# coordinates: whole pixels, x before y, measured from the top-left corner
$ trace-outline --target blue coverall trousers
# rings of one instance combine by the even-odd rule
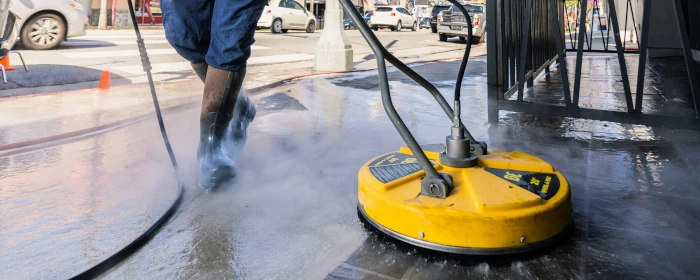
[[[229,71],[237,71],[246,67],[246,63],[251,53],[250,49],[254,41],[254,34],[257,23],[267,0],[161,0],[161,6],[165,31],[167,40],[181,56],[192,63],[200,63],[205,62],[209,65],[216,68]]]

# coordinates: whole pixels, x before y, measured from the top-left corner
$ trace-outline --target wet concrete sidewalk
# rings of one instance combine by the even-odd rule
[[[186,186],[184,202],[174,217],[154,239],[133,256],[103,276],[107,279],[179,278],[310,279],[391,279],[540,278],[551,279],[574,278],[700,278],[696,261],[700,247],[700,237],[695,233],[700,226],[700,176],[695,172],[700,164],[700,133],[596,121],[549,117],[503,112],[498,126],[486,124],[486,93],[485,58],[472,59],[462,88],[465,125],[492,149],[522,150],[550,162],[566,176],[572,187],[575,227],[572,238],[552,249],[532,255],[502,258],[463,258],[435,254],[387,241],[365,230],[356,215],[357,171],[366,161],[379,154],[398,149],[403,143],[383,110],[375,71],[302,79],[251,95],[260,112],[252,126],[248,144],[238,159],[240,176],[235,183],[217,192],[205,192],[196,187],[197,107],[170,112],[164,115]],[[154,118],[83,140],[0,158],[0,279],[69,278],[115,252],[159,217],[176,196],[176,182]],[[392,68],[390,76],[394,102],[405,123],[421,143],[441,143],[449,132],[450,123],[432,97],[409,79]],[[418,64],[413,68],[437,86],[449,99],[452,95],[458,61]]]

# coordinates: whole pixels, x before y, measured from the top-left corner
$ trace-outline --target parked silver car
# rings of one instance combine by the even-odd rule
[[[88,25],[88,17],[83,5],[74,0],[13,0],[10,6],[22,20],[23,24],[20,30],[20,44],[26,48],[37,50],[44,50],[54,48],[67,38],[84,35]]]
[[[453,5],[447,10],[441,11],[438,17],[438,25],[437,29],[440,41],[445,41],[451,37],[458,37],[463,40],[467,37],[468,31],[467,23],[464,16],[460,10]],[[479,43],[485,41],[486,33],[486,20],[485,5],[473,3],[463,4],[463,6],[469,14],[473,25],[472,32],[472,43]]]

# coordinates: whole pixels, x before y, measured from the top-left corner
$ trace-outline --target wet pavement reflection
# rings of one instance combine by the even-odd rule
[[[464,123],[477,138],[488,142],[491,149],[520,150],[549,161],[567,177],[572,187],[575,227],[570,238],[555,247],[532,254],[492,258],[472,258],[432,253],[394,242],[364,228],[356,215],[357,173],[362,164],[381,153],[398,149],[403,143],[386,116],[381,101],[376,73],[372,71],[297,80],[251,96],[260,112],[251,128],[248,144],[238,158],[239,176],[234,183],[210,193],[196,187],[197,107],[167,113],[164,118],[182,169],[180,175],[186,186],[185,198],[175,216],[145,247],[102,277],[106,279],[210,279],[215,278],[272,279],[398,279],[533,278],[556,279],[579,278],[700,278],[700,269],[695,265],[700,247],[700,238],[694,231],[700,227],[700,175],[695,171],[700,163],[700,133],[605,122],[501,112],[500,125],[487,126],[485,58],[471,59],[463,87]],[[176,193],[176,181],[154,119],[84,140],[0,158],[0,279],[69,278],[119,249],[157,219],[168,208]],[[394,103],[407,126],[421,143],[441,143],[449,132],[450,121],[427,92],[394,69],[389,70]],[[458,61],[415,65],[414,70],[428,77],[450,100]]]

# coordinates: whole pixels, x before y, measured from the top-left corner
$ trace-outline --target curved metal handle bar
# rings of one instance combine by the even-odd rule
[[[386,69],[385,59],[431,93],[451,120],[454,116],[454,112],[442,95],[433,85],[387,51],[374,34],[352,3],[348,0],[339,0],[340,4],[354,22],[365,39],[370,46],[377,57],[378,75],[380,82],[380,88],[384,107],[390,119],[428,177],[436,179],[442,179],[428,159],[419,145],[404,123],[393,105],[388,84],[388,77]],[[468,14],[464,8],[455,0],[447,0],[451,2],[463,12],[468,23],[468,38],[467,47],[460,70],[456,92],[458,95],[464,70],[469,56],[472,33],[471,29],[472,25]],[[473,138],[467,133],[472,142]]]
[[[389,118],[417,160],[419,164],[429,178],[440,180],[442,179],[402,120],[393,105],[388,84],[388,79],[385,61],[385,56],[388,52],[381,44],[352,3],[348,0],[338,0],[343,8],[354,22],[365,39],[370,46],[377,57],[378,75],[380,83],[380,87],[382,98],[384,108]],[[419,77],[417,73],[413,72],[412,74]]]
[[[454,111],[444,97],[434,85],[418,74],[383,47],[380,42],[378,45],[382,51],[386,60],[421,86],[431,93],[451,121],[454,119],[455,115]],[[470,17],[464,16],[468,26],[467,46],[458,74],[455,90],[455,96],[457,100],[460,98],[462,80],[470,54],[472,37],[472,22]],[[468,14],[465,8],[455,0],[447,0],[456,6],[464,15],[469,15]],[[460,123],[471,143],[476,143],[474,138],[462,123]],[[370,37],[369,39],[358,26],[358,28],[369,44]],[[358,24],[367,26],[364,20]],[[372,32],[372,40],[377,40]],[[377,51],[373,49],[378,60]],[[347,9],[343,4],[343,7],[347,10]],[[369,31],[369,26],[366,27]]]

